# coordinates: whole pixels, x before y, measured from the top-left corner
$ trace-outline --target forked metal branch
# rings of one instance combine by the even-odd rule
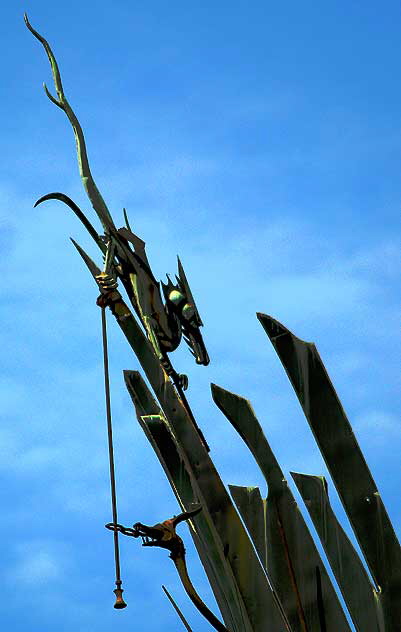
[[[84,186],[91,203],[101,222],[106,232],[111,228],[115,227],[112,217],[101,194],[96,185],[90,169],[84,135],[80,124],[64,93],[61,77],[56,59],[50,46],[46,39],[37,32],[32,26],[29,21],[26,12],[24,18],[26,26],[31,32],[42,44],[47,54],[51,67],[55,87],[58,98],[55,98],[48,89],[46,83],[43,84],[46,94],[51,101],[65,112],[73,128],[76,144],[79,169],[80,175]]]

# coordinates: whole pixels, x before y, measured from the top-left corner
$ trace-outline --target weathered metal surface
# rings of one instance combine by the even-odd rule
[[[266,569],[273,585],[277,592],[287,617],[294,631],[319,630],[326,625],[327,632],[349,632],[350,628],[331,582],[301,513],[288,486],[282,471],[271,449],[249,402],[243,398],[212,384],[212,393],[214,401],[240,435],[256,460],[266,480],[268,487],[268,495],[265,507],[266,553],[267,565]],[[249,502],[243,493],[242,500],[245,505]],[[243,517],[246,523],[247,517],[254,518],[245,512]],[[259,512],[263,511],[263,506],[259,503]],[[248,528],[252,534],[252,526],[249,522]],[[322,591],[318,600],[317,591]],[[262,521],[260,515],[256,522]]]
[[[242,518],[253,541],[257,552],[264,568],[268,571],[268,562],[270,554],[267,547],[266,528],[266,500],[261,497],[259,488],[255,487],[248,487],[233,485],[229,485],[229,489]]]
[[[327,483],[324,477],[313,476],[297,473],[291,473],[315,526],[339,586],[357,632],[385,632],[380,600],[380,595],[376,592],[358,555],[344,530],[339,523],[331,507],[328,494]]]
[[[314,344],[306,342],[296,337],[280,323],[267,315],[258,314],[259,319],[274,347],[285,369],[302,407],[343,504],[357,539],[376,585],[376,589],[380,591],[385,623],[388,632],[401,629],[401,550],[393,528],[374,481],[337,395]]]
[[[197,530],[201,531],[200,521],[207,516],[209,529],[220,555],[224,556],[237,585],[238,593],[242,598],[251,627],[255,632],[265,630],[281,632],[287,629],[286,625],[263,570],[244,528],[206,450],[185,415],[187,410],[179,408],[179,401],[173,387],[171,393],[167,382],[164,393],[159,396],[163,401],[164,416],[168,428],[177,444],[180,456],[189,475],[194,495],[194,501],[200,503],[204,510],[197,520]],[[139,413],[155,411],[155,403],[145,384],[136,372],[125,372],[126,383],[136,405],[141,401]],[[160,453],[166,454],[164,440],[156,442]],[[207,540],[206,548],[211,544]]]

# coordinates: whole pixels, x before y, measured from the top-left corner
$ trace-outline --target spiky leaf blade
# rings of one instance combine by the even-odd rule
[[[164,393],[159,395],[163,405],[164,416],[176,443],[181,456],[185,461],[187,470],[196,491],[196,499],[204,508],[204,513],[213,529],[221,550],[229,565],[245,607],[253,632],[261,632],[269,627],[273,632],[285,630],[286,626],[259,561],[244,528],[224,486],[214,467],[209,455],[185,410],[180,414],[177,397],[173,388],[170,396],[166,391],[171,383],[167,381]],[[126,383],[134,402],[136,386],[132,382],[131,376],[137,382],[140,377],[133,372],[125,372]],[[150,393],[142,379],[141,382],[141,392],[146,395],[145,403],[149,401]],[[145,411],[148,406],[142,405]]]
[[[304,501],[321,541],[333,571],[354,624],[358,632],[385,632],[379,594],[375,590],[371,583],[358,555],[344,530],[338,521],[331,507],[327,490],[327,484],[324,477],[313,476],[291,472],[292,476]]]
[[[386,629],[393,631],[399,626],[401,619],[401,550],[392,525],[377,488],[351,427],[315,345],[299,339],[280,323],[268,315],[258,313],[258,318],[274,347],[284,367],[301,405],[332,478],[377,587],[380,586]]]
[[[335,632],[350,630],[349,626],[333,586],[300,511],[288,486],[287,482],[248,400],[212,384],[212,393],[214,401],[242,438],[255,458],[266,480],[268,487],[268,496],[265,508],[265,519],[267,570],[270,579],[277,592],[293,631],[318,630],[326,625],[328,630]]]

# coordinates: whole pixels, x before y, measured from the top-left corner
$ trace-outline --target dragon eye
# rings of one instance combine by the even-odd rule
[[[189,321],[190,320],[194,317],[195,313],[195,309],[193,305],[189,303],[187,303],[183,306],[182,310],[182,314],[185,319]]]
[[[182,302],[185,298],[183,294],[177,290],[172,290],[174,291],[171,291],[168,297],[171,302],[176,305],[177,305]]]

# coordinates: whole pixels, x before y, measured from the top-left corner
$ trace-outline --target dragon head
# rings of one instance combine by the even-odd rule
[[[208,365],[210,360],[206,349],[200,329],[203,325],[193,297],[183,267],[178,257],[178,275],[176,275],[176,284],[173,283],[167,274],[167,284],[161,283],[168,311],[174,314],[177,318],[181,328],[183,336],[188,346],[190,351],[195,358],[197,364]]]
[[[149,547],[158,547],[166,549],[170,552],[170,557],[174,560],[185,555],[185,548],[182,540],[176,532],[176,528],[179,523],[185,520],[192,518],[200,512],[202,507],[198,506],[193,510],[188,512],[184,512],[170,519],[152,526],[148,526],[138,522],[133,525],[133,530],[136,537],[142,537],[142,546]]]

